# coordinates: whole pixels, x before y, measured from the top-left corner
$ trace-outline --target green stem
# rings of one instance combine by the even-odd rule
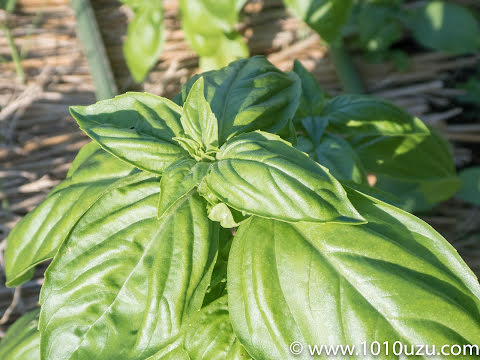
[[[14,42],[14,40],[10,30],[6,25],[1,22],[0,23],[0,29],[5,35],[6,36],[11,53],[12,60],[14,63],[18,80],[23,84],[24,82],[25,84],[25,73],[23,67],[21,63],[21,58],[17,48]]]
[[[338,77],[344,91],[348,93],[360,94],[365,93],[365,89],[354,64],[348,52],[342,45],[338,45],[330,44],[329,49]]]
[[[101,35],[99,31],[94,12],[92,8],[89,0],[71,0],[71,4],[76,18],[78,35],[83,46],[83,48],[94,84],[96,96],[98,100],[113,98],[118,92],[112,70],[109,62]]]

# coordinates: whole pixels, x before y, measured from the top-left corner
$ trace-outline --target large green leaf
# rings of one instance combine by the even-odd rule
[[[275,135],[262,132],[255,132],[241,135],[236,137],[222,147],[217,156],[218,161],[212,164],[211,170],[204,179],[205,185],[218,200],[237,210],[250,214],[287,221],[302,221],[325,222],[333,221],[355,223],[363,222],[363,218],[350,203],[340,183],[324,168],[312,160],[306,155]]]
[[[331,134],[325,134],[314,149],[310,155],[312,159],[329,169],[329,170],[334,177],[339,180],[351,180],[357,183],[366,183],[366,173],[360,159],[355,151],[348,142],[338,136]]]
[[[293,70],[301,80],[301,95],[298,109],[297,109],[294,120],[296,126],[300,125],[304,128],[306,135],[311,137],[314,143],[318,143],[328,123],[325,118],[321,116],[322,114],[325,103],[325,95],[318,83],[311,73],[307,71],[299,61],[295,59]]]
[[[183,329],[179,340],[163,349],[156,354],[146,360],[228,360],[247,360],[252,359],[237,339],[232,329],[228,311],[227,301],[227,297],[223,296],[209,305],[205,307],[199,312],[191,317]]]
[[[459,187],[459,182],[448,142],[432,129],[429,136],[418,135],[412,136],[377,137],[354,137],[350,140],[367,170],[376,174],[398,180],[418,184],[420,190],[425,196],[426,201],[433,203],[447,199],[455,194]],[[389,187],[386,183],[385,191],[395,191],[395,185]]]
[[[438,351],[443,344],[480,344],[480,287],[477,279],[452,246],[429,226],[417,218],[396,208],[351,190],[349,195],[352,202],[368,220],[367,224],[356,226],[338,224],[288,223],[254,217],[239,228],[231,249],[228,268],[228,297],[230,314],[235,332],[250,354],[256,359],[311,359],[306,344],[357,345],[377,341],[382,344],[386,341],[390,341],[390,356],[382,352],[381,359],[399,359],[392,352],[391,345],[398,340],[405,344],[436,344]],[[297,340],[306,347],[300,356],[291,355],[288,345]],[[361,359],[366,357],[352,355],[341,359]],[[477,359],[466,354],[461,359]]]
[[[5,360],[40,360],[40,333],[37,328],[40,309],[36,309],[26,314],[16,321],[9,329],[3,338],[0,342],[0,359]]]
[[[426,4],[413,10],[410,18],[407,23],[411,29],[416,40],[424,46],[454,54],[461,54],[477,52],[480,48],[480,27],[478,21],[473,14],[467,9],[456,4],[444,1],[431,1]]]
[[[269,131],[274,133],[284,129],[293,118],[297,108],[301,91],[299,78],[294,74],[286,74],[276,68],[262,56],[256,56],[249,59],[235,61],[228,66],[220,70],[203,73],[205,98],[210,104],[212,110],[218,120],[219,141],[220,145],[233,136],[245,132],[257,130]],[[188,81],[176,99],[177,103],[183,104],[198,76]]]
[[[328,130],[344,135],[384,135],[388,136],[403,135],[428,134],[429,132],[425,124],[419,119],[412,116],[403,110],[388,101],[368,96],[360,95],[343,95],[328,100],[324,108],[322,121],[328,121],[329,125]]]
[[[284,0],[284,2],[295,14],[298,17],[304,21],[326,41],[331,42],[337,39],[340,35],[342,26],[346,23],[352,7],[353,5],[353,0]]]
[[[182,136],[183,132],[180,120],[182,108],[167,99],[144,93],[127,93],[108,100],[101,101],[87,107],[77,106],[71,107],[71,113],[83,131],[107,151],[119,158],[141,169],[160,175],[164,169],[177,160],[188,155],[172,138],[176,136]]]
[[[98,147],[95,143],[90,143],[82,149],[72,165],[73,171],[66,180],[52,190],[48,197],[33,211],[28,214],[16,225],[8,236],[5,254],[7,283],[8,286],[16,286],[30,279],[33,274],[33,267],[38,264],[54,256],[72,228],[89,207],[96,201],[107,188],[115,186],[116,181],[136,171],[132,166],[119,160]]]
[[[480,205],[480,167],[476,166],[465,169],[459,174],[461,181],[461,187],[456,196],[461,199],[465,201],[473,204]]]
[[[143,172],[126,178],[121,186],[107,193],[89,209],[73,229],[46,273],[41,295],[42,310],[40,322],[42,358],[52,360],[145,359],[175,339],[181,328],[183,320],[200,309],[215,261],[218,242],[218,227],[213,223],[208,221],[205,209],[206,204],[197,194],[191,194],[158,221],[157,210],[159,187],[157,178]]]
[[[123,47],[123,51],[127,65],[135,81],[140,82],[144,79],[150,70],[157,62],[161,53],[163,45],[165,39],[163,23],[163,17],[162,0],[138,1],[123,1],[132,7],[134,11],[134,18],[129,22],[125,41]]]

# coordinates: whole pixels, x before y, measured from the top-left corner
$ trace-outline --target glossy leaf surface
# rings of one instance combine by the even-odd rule
[[[445,344],[478,344],[480,340],[480,287],[477,279],[450,244],[430,227],[417,218],[391,206],[355,192],[349,192],[350,200],[368,220],[367,224],[356,226],[337,224],[287,223],[254,217],[239,228],[231,249],[228,268],[228,292],[230,313],[234,330],[251,355],[256,359],[309,359],[308,349],[298,356],[291,355],[288,347],[294,340],[304,344],[360,344],[364,341],[394,342],[399,341],[405,344],[427,344],[441,346]],[[390,355],[382,354],[381,359],[397,359],[390,350]],[[341,357],[345,359],[362,359],[361,355]],[[463,359],[473,359],[477,357],[466,355]]]
[[[293,74],[287,75],[276,68],[263,57],[257,56],[249,59],[239,60],[220,70],[208,72],[201,75],[204,79],[205,97],[218,121],[219,141],[220,145],[233,136],[242,133],[257,130],[262,130],[275,133],[285,128],[293,118],[297,108],[300,95],[300,82],[297,76]],[[177,103],[183,104],[190,90],[198,77],[197,75],[188,81],[176,99]]]
[[[3,338],[0,342],[0,359],[5,360],[40,360],[40,333],[37,328],[40,309],[36,309],[27,313],[15,322],[8,330]]]
[[[31,278],[34,266],[54,256],[72,228],[89,207],[97,200],[106,189],[112,186],[120,179],[135,171],[132,166],[119,160],[98,147],[95,143],[90,143],[82,149],[73,164],[73,171],[66,180],[53,189],[49,195],[36,209],[25,216],[14,228],[9,235],[5,252],[6,264],[7,286],[14,286],[19,285]]]
[[[72,115],[77,121],[81,129],[104,149],[124,161],[144,170],[160,175],[164,169],[187,154],[172,138],[183,134],[180,119],[182,109],[167,99],[148,94],[136,93],[128,93],[109,100],[101,101],[86,107],[75,106],[70,108]]]
[[[82,218],[74,228],[47,271],[41,297],[42,309],[40,327],[42,334],[41,352],[44,359],[59,359],[106,360],[147,358],[175,339],[181,328],[183,319],[200,310],[215,260],[218,242],[218,228],[207,219],[205,209],[206,203],[197,195],[193,194],[159,220],[157,219],[158,179],[144,172],[124,179],[123,185],[105,194]]]
[[[341,185],[327,170],[277,136],[261,132],[255,132],[239,136],[224,145],[216,157],[218,161],[212,164],[211,170],[205,178],[205,184],[218,200],[237,210],[250,214],[287,221],[304,221],[323,222],[332,221],[356,223],[362,222],[363,219],[349,202]]]

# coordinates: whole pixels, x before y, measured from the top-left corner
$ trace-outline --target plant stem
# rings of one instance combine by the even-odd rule
[[[24,82],[25,84],[25,73],[23,67],[21,63],[21,58],[17,48],[14,42],[14,40],[10,30],[6,25],[1,22],[0,23],[0,29],[5,35],[6,36],[11,53],[12,60],[14,63],[18,80],[23,84]]]
[[[94,84],[97,100],[108,99],[114,97],[118,92],[112,70],[110,64],[92,7],[89,0],[71,0],[71,5],[74,11],[77,23],[77,27],[78,35],[83,46],[83,48]]]
[[[336,71],[340,82],[344,91],[348,93],[360,94],[365,93],[365,89],[354,64],[347,50],[341,45],[334,44],[330,44],[329,48]]]

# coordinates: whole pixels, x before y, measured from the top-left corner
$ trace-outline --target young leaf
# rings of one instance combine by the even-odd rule
[[[135,15],[128,25],[127,33],[125,41],[123,45],[123,51],[128,68],[134,79],[138,83],[142,82],[150,70],[157,62],[161,53],[165,38],[164,34],[162,0],[148,0],[143,1],[139,4],[130,4],[132,1],[123,1],[132,7]]]
[[[313,76],[310,72],[308,72],[298,60],[295,60],[293,70],[297,74],[301,81],[301,94],[299,106],[296,112],[294,120],[296,125],[302,125],[306,132],[312,139],[314,143],[318,143],[325,129],[328,124],[325,118],[321,117],[325,101],[325,94],[318,84],[317,80]]]
[[[389,136],[422,134],[427,135],[429,131],[422,121],[387,101],[368,96],[360,95],[343,95],[328,100],[325,106],[323,114],[323,121],[328,121],[329,126],[328,130],[344,135],[384,135]]]
[[[199,146],[200,153],[190,155],[198,157],[200,161],[203,156],[210,156],[218,151],[218,127],[217,120],[204,96],[204,81],[201,76],[193,85],[183,106],[181,121],[186,137],[195,141]]]
[[[274,133],[284,129],[293,118],[297,108],[301,91],[299,78],[294,74],[286,74],[276,68],[262,56],[256,56],[249,59],[235,61],[221,70],[208,72],[201,75],[204,79],[204,91],[205,97],[218,121],[219,145],[223,144],[226,140],[241,133],[257,130],[269,131]],[[177,103],[182,104],[186,101],[188,94],[199,76],[195,76],[184,85],[180,94],[175,99]]]
[[[480,205],[480,166],[468,168],[462,171],[459,175],[461,182],[461,188],[455,196],[465,201],[473,204]]]
[[[480,27],[476,18],[469,10],[463,7],[449,2],[441,1],[431,1],[421,7],[417,8],[413,11],[407,24],[411,29],[416,40],[424,46],[454,54],[463,54],[476,52],[480,47]]]
[[[323,166],[327,168],[334,177],[339,180],[351,180],[357,183],[364,184],[366,183],[366,173],[359,157],[351,145],[340,137],[332,134],[325,134],[313,151],[310,155],[311,158]]]
[[[119,160],[102,150],[94,143],[90,143],[81,150],[74,162],[74,172],[63,182],[51,191],[48,197],[33,211],[28,214],[14,227],[7,240],[5,253],[7,286],[17,286],[31,278],[34,266],[54,256],[72,228],[89,207],[96,202],[104,191],[115,184],[119,180],[135,171],[132,166]]]
[[[182,339],[155,354],[146,360],[222,360],[226,359],[231,360],[247,360],[252,359],[237,339],[232,329],[229,316],[227,302],[227,297],[223,296],[204,308],[189,319],[187,324],[182,331]]]
[[[323,38],[327,42],[332,42],[338,38],[340,34],[342,26],[346,23],[352,7],[353,5],[353,0],[284,0],[284,3],[292,10],[294,14],[305,22]]]
[[[207,220],[204,201],[195,193],[185,198],[181,204],[158,220],[157,215],[158,193],[158,179],[144,172],[125,178],[122,186],[107,193],[89,209],[73,229],[46,273],[41,296],[42,309],[40,322],[42,358],[54,360],[94,359],[111,360],[146,359],[178,336],[183,320],[200,310],[215,261],[218,243],[218,227]]]
[[[218,200],[239,211],[264,217],[288,221],[336,222],[359,223],[365,221],[362,217],[349,202],[341,185],[327,170],[277,136],[261,132],[255,132],[237,136],[223,146],[217,156],[218,161],[212,164],[211,170],[205,178],[204,183]]]
[[[171,138],[183,135],[180,119],[182,109],[167,99],[148,94],[134,93],[128,93],[109,100],[101,101],[93,105],[85,107],[75,106],[70,109],[72,115],[77,121],[81,129],[90,137],[99,144],[107,151],[119,158],[141,169],[157,174],[161,174],[165,168],[174,162],[189,155]]]
[[[367,224],[352,226],[340,224],[288,223],[254,217],[239,228],[231,249],[228,267],[228,299],[233,328],[242,343],[255,359],[298,359],[288,351],[293,340],[305,344],[359,345],[363,343],[401,341],[404,345],[421,344],[436,345],[438,350],[443,344],[478,344],[480,340],[480,287],[477,279],[452,246],[429,226],[413,216],[391,206],[353,191],[349,191],[350,200],[368,220]],[[397,359],[391,348],[389,357],[383,351],[380,359]],[[476,355],[465,354],[462,359],[477,359]],[[360,357],[352,356],[344,359],[356,359]]]
[[[205,176],[209,168],[210,164],[208,163],[196,162],[192,159],[184,159],[174,164],[165,170],[160,182],[160,193],[158,209],[158,218],[160,218],[179,202],[183,201],[184,197],[189,196],[191,191],[195,189],[201,182]]]
[[[40,333],[37,328],[40,309],[36,309],[27,313],[15,322],[9,329],[3,338],[0,342],[0,359],[5,360],[40,360]]]

